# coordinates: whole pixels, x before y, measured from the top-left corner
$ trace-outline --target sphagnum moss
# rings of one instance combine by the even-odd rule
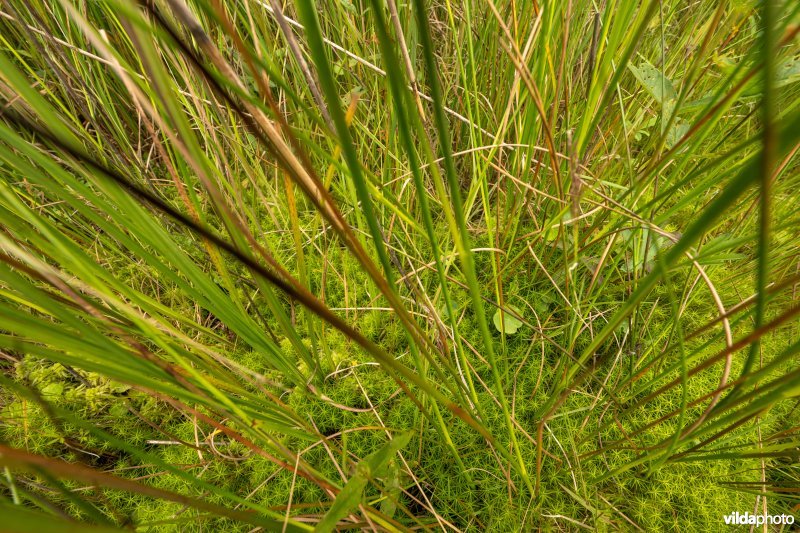
[[[279,4],[183,0],[34,3],[10,0],[0,12],[0,505],[19,520],[3,527],[125,528],[152,531],[353,529],[534,530],[718,530],[730,512],[778,515],[795,510],[797,401],[797,209],[800,82],[797,40],[800,7],[790,3],[572,2],[303,2]],[[491,320],[499,309],[522,324],[514,333]],[[307,66],[288,47],[289,31]]]

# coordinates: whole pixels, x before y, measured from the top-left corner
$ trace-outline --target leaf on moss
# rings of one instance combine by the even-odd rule
[[[493,317],[493,322],[496,329],[500,332],[509,335],[516,333],[523,324],[524,323],[507,312],[503,312],[498,308]],[[520,310],[513,306],[508,305],[506,308],[519,316],[523,316]]]

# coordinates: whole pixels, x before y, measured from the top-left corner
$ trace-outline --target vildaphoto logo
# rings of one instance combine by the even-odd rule
[[[789,525],[794,524],[796,518],[792,515],[782,514],[778,515],[752,514],[748,512],[743,513],[733,512],[723,516],[725,524],[730,525],[762,525],[766,524],[773,525]]]

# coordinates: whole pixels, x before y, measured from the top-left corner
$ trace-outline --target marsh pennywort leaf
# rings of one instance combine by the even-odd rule
[[[510,314],[510,313],[502,311],[498,308],[493,317],[493,324],[498,331],[507,335],[515,334],[524,323]],[[505,308],[522,317],[522,314],[519,309],[514,306],[508,305]]]

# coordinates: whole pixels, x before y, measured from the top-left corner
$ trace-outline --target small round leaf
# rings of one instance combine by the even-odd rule
[[[498,308],[493,317],[493,322],[495,327],[499,332],[503,332],[508,335],[514,334],[524,323],[507,312],[502,312],[502,318],[501,315],[501,310]],[[510,305],[506,308],[521,317],[522,313],[515,307]]]

